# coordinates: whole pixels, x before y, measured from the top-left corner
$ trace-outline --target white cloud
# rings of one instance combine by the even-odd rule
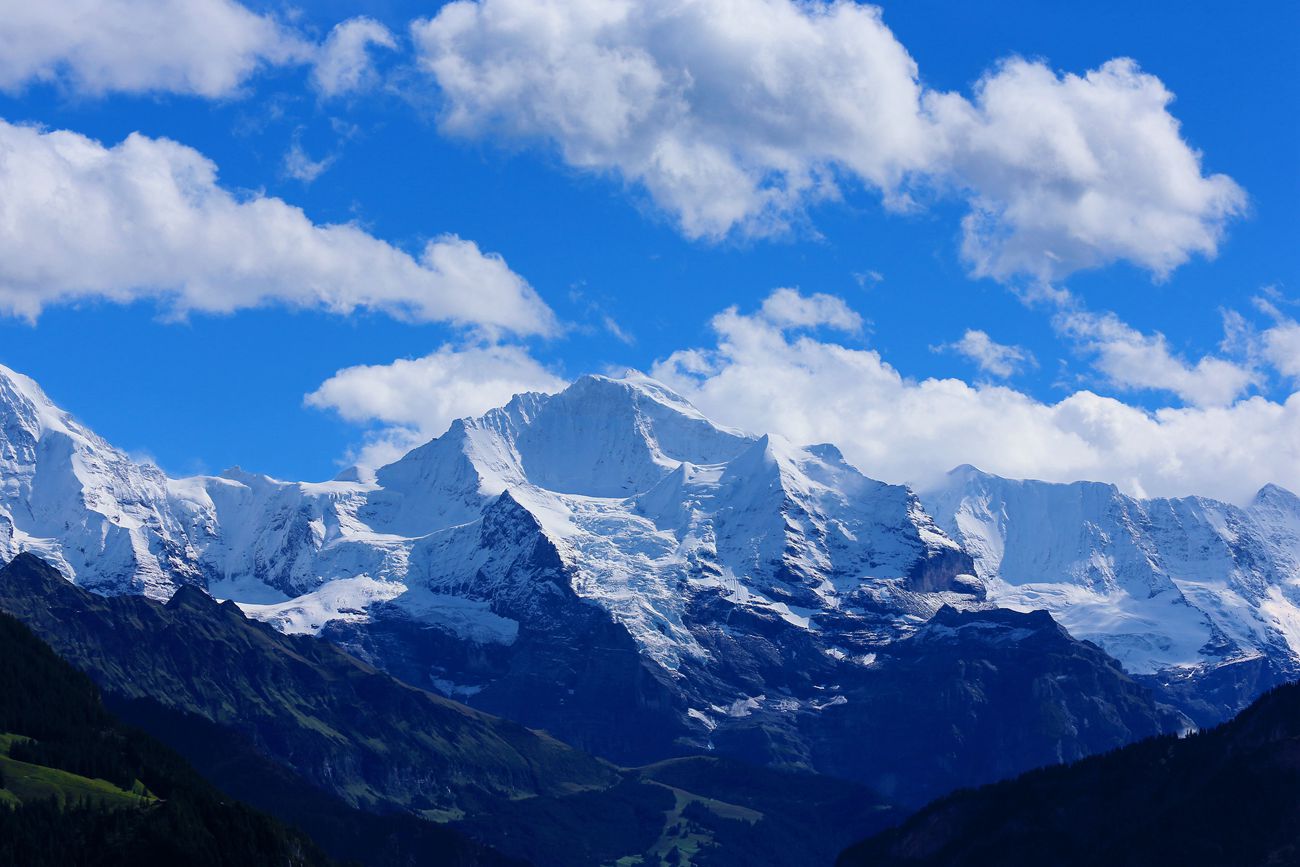
[[[762,303],[761,314],[764,319],[780,328],[809,328],[826,327],[849,333],[856,333],[862,329],[863,323],[861,316],[854,311],[839,297],[818,293],[806,296],[793,289],[781,288],[772,292]]]
[[[719,237],[735,229],[759,233],[782,228],[791,214],[807,201],[834,194],[834,172],[844,168],[875,187],[894,191],[909,171],[925,163],[931,140],[919,111],[920,90],[914,62],[871,7],[842,2],[826,6],[782,0],[718,0],[646,3],[629,0],[489,0],[447,4],[434,18],[414,23],[412,30],[423,65],[434,75],[447,100],[443,129],[463,135],[497,134],[552,141],[572,166],[614,172],[645,187],[657,203],[674,214],[691,237]]]
[[[0,122],[0,294],[0,311],[35,318],[45,306],[95,298],[127,303],[142,298],[158,298],[176,312],[200,311],[225,312],[272,303],[346,313],[363,308],[417,321],[442,321],[521,333],[554,332],[554,316],[527,283],[498,256],[481,252],[474,242],[447,235],[427,243],[417,259],[351,224],[319,225],[283,200],[261,195],[236,196],[217,183],[217,167],[197,151],[172,141],[134,134],[111,148],[73,132],[48,131]]]
[[[1243,502],[1265,483],[1274,482],[1300,490],[1300,393],[1278,403],[1256,396],[1225,406],[1164,408],[1151,412],[1085,390],[1051,404],[1005,386],[969,384],[957,379],[907,379],[870,349],[858,349],[792,332],[759,313],[746,315],[733,308],[714,317],[715,346],[676,353],[656,365],[653,374],[676,388],[717,420],[756,431],[773,431],[800,442],[835,442],[858,467],[877,478],[928,487],[954,466],[967,462],[1006,476],[1068,481],[1082,478],[1113,481],[1137,495],[1180,495],[1196,493]]]
[[[909,191],[934,188],[965,197],[973,209],[964,224],[963,253],[974,273],[1003,279],[1055,280],[1075,270],[1126,259],[1163,276],[1193,255],[1214,255],[1226,220],[1244,209],[1245,195],[1228,176],[1202,174],[1199,155],[1181,137],[1164,84],[1127,60],[1115,60],[1085,75],[1058,75],[1043,64],[1014,59],[983,77],[972,99],[923,89],[916,65],[873,6],[788,0],[615,0],[459,0],[411,26],[422,65],[434,77],[446,101],[441,127],[452,134],[548,142],[572,166],[615,175],[642,188],[693,238],[782,231],[812,203],[838,195],[845,180],[880,192],[889,207],[914,208]]]
[[[355,457],[361,466],[376,467],[394,460],[410,448],[444,432],[453,419],[481,414],[489,409],[506,403],[515,394],[528,391],[556,392],[566,384],[518,346],[488,345],[463,348],[444,346],[431,354],[417,359],[400,359],[390,364],[354,366],[340,370],[305,398],[307,405],[336,411],[347,420],[360,423],[378,422],[385,426]]]
[[[1145,335],[1110,314],[1071,312],[1057,316],[1056,325],[1064,334],[1082,342],[1086,350],[1096,355],[1094,366],[1114,385],[1123,389],[1153,389],[1171,392],[1183,400],[1196,405],[1222,406],[1230,403],[1258,381],[1258,373],[1249,365],[1210,356],[1203,357],[1193,365],[1171,352],[1164,334]]]
[[[1283,376],[1300,380],[1300,324],[1283,312],[1279,305],[1294,305],[1298,302],[1284,296],[1274,287],[1266,287],[1261,295],[1252,300],[1258,310],[1273,320],[1274,324],[1260,332],[1237,314],[1232,314],[1240,323],[1236,330],[1240,333],[1238,340],[1247,345],[1248,349]]]
[[[1295,379],[1300,379],[1300,323],[1286,319],[1262,333],[1264,353],[1270,364],[1283,375]]]
[[[362,91],[372,86],[376,78],[371,50],[374,46],[394,50],[398,44],[387,27],[369,17],[356,17],[336,25],[324,43],[312,74],[314,84],[323,97],[334,97]]]
[[[969,193],[972,212],[963,222],[963,253],[975,274],[1006,280],[1021,273],[1048,282],[1080,269],[1126,259],[1162,277],[1195,254],[1215,255],[1226,219],[1243,211],[1244,192],[1226,175],[1203,176],[1199,154],[1181,138],[1178,121],[1167,110],[1173,96],[1155,76],[1142,73],[1131,59],[1113,60],[1084,75],[1058,75],[1042,64],[1014,58],[984,77],[976,87],[974,103],[954,94],[928,94],[927,106],[946,142],[938,172]]]
[[[87,94],[98,95],[113,91],[186,93],[207,97],[232,96],[252,73],[265,66],[309,61],[314,48],[269,16],[258,15],[233,0],[41,0],[37,2],[8,2],[0,15],[0,90],[14,91],[34,82],[55,82]]]
[[[1007,378],[1019,371],[1026,364],[1035,364],[1031,353],[1019,346],[1002,344],[995,341],[984,331],[975,329],[967,329],[959,341],[938,347],[935,349],[954,351],[976,364],[981,371],[1000,378]]]

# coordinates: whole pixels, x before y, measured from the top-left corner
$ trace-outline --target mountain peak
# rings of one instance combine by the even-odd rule
[[[31,432],[37,439],[47,430],[69,431],[71,416],[56,405],[33,379],[0,364],[0,412],[13,414],[32,428]]]
[[[15,390],[22,393],[31,400],[49,402],[43,391],[33,379],[10,368],[0,363],[0,383],[5,383]]]
[[[1250,506],[1255,507],[1268,505],[1286,508],[1300,512],[1300,497],[1293,492],[1274,483],[1269,483],[1261,487],[1252,500]]]
[[[27,584],[57,585],[67,581],[56,568],[34,553],[24,551],[19,553],[6,564],[0,567],[0,579],[12,581],[20,580]]]
[[[538,399],[530,408],[514,402],[503,411],[512,413],[509,419],[490,413],[469,425],[484,437],[475,448],[479,454],[491,456],[517,456],[519,476],[536,485],[557,492],[600,497],[626,497],[647,491],[681,463],[712,464],[729,460],[746,447],[752,439],[743,433],[713,423],[681,396],[647,376],[632,373],[620,378],[595,375],[581,377],[560,393]]]
[[[202,589],[195,585],[184,584],[177,588],[176,592],[166,604],[166,609],[174,611],[184,610],[199,612],[209,612],[220,610],[220,603]]]
[[[688,417],[707,422],[713,426],[739,436],[744,436],[743,432],[718,425],[710,420],[685,398],[663,383],[637,370],[628,369],[619,377],[597,374],[587,374],[576,379],[560,395],[578,395],[611,399],[646,399]]]
[[[963,463],[953,468],[946,473],[946,476],[951,479],[994,478],[994,476],[969,463]]]

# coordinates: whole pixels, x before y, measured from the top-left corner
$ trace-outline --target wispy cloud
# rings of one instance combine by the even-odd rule
[[[1022,347],[998,343],[982,330],[967,329],[961,338],[955,342],[934,347],[935,351],[952,351],[965,357],[974,363],[981,371],[1003,379],[1010,377],[1028,365],[1036,365],[1036,361],[1030,352]]]

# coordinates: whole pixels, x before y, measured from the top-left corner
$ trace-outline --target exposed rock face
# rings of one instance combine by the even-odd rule
[[[718,733],[724,749],[742,741],[753,751],[770,751],[775,760],[794,743],[806,744],[810,765],[836,768],[838,773],[864,782],[898,802],[917,806],[955,787],[991,782],[1036,766],[1068,761],[1186,725],[1185,716],[1153,700],[1151,691],[1133,679],[1095,645],[1073,639],[1045,612],[1020,613],[1001,609],[962,612],[946,606],[910,637],[890,644],[869,658],[858,658],[858,672],[823,692],[823,700],[795,713],[782,713],[783,696],[774,696],[754,707],[744,723]]]

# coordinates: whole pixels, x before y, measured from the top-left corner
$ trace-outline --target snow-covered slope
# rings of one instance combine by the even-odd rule
[[[646,376],[583,377],[558,395],[524,394],[482,417],[456,421],[447,433],[378,471],[375,482],[288,483],[234,469],[219,476],[169,480],[155,467],[135,463],[53,405],[30,379],[0,367],[1,448],[0,547],[7,557],[27,548],[47,556],[73,578],[105,593],[140,592],[166,598],[178,583],[197,582],[287,630],[316,632],[332,621],[365,621],[370,605],[386,602],[429,624],[505,642],[533,610],[532,598],[559,590],[602,607],[630,632],[646,655],[669,672],[677,670],[684,655],[703,662],[708,656],[685,620],[698,593],[716,594],[730,605],[775,615],[797,629],[816,631],[818,615],[850,616],[863,601],[877,605],[882,592],[910,600],[899,617],[930,613],[949,594],[978,594],[968,557],[938,529],[909,489],[871,481],[846,463],[832,446],[799,447],[772,437],[756,437],[714,425],[683,399]],[[517,545],[548,548],[560,578],[540,583],[515,565]],[[524,543],[492,524],[505,510],[523,516]]]
[[[489,600],[497,611],[529,612],[527,596],[542,586],[509,570],[494,572],[502,542],[485,538],[485,525],[504,496],[535,523],[537,536],[558,558],[565,590],[610,612],[655,663],[675,672],[684,654],[700,661],[708,657],[684,619],[698,593],[719,593],[729,604],[771,612],[802,629],[815,629],[815,614],[850,609],[865,591],[886,586],[909,590],[967,592],[977,589],[957,576],[972,571],[969,559],[937,529],[909,489],[872,482],[853,469],[830,447],[799,448],[768,437],[757,438],[712,424],[682,399],[648,378],[632,374],[622,379],[584,377],[556,396],[525,394],[480,418],[460,420],[444,435],[378,472],[376,486],[352,514],[369,535],[366,544],[397,543],[408,557],[402,581],[429,593]],[[321,579],[347,575],[356,565],[331,563],[331,545],[315,555]]]
[[[98,591],[169,597],[177,583],[201,581],[197,554],[175,509],[169,481],[157,467],[136,463],[54,405],[31,379],[0,365],[0,556],[7,560],[25,549],[41,555],[71,577]]]
[[[1068,484],[1007,480],[964,466],[949,473],[946,484],[924,497],[942,527],[971,553],[992,602],[1019,610],[1046,609],[1074,635],[1100,644],[1131,671],[1139,674],[1205,669],[1262,657],[1284,670],[1300,669],[1300,498],[1276,486],[1266,486],[1246,508],[1203,498],[1135,499],[1111,485],[1087,482]]]

